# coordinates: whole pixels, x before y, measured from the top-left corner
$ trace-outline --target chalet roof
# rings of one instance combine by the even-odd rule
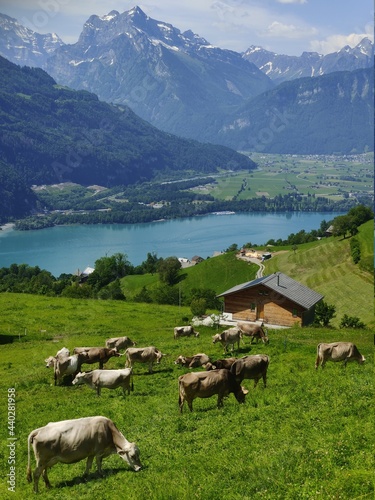
[[[235,286],[219,295],[217,297],[225,296],[255,287],[260,284],[281,295],[287,298],[306,309],[310,309],[314,305],[321,300],[324,296],[303,285],[286,275],[280,272],[279,272],[266,276]]]

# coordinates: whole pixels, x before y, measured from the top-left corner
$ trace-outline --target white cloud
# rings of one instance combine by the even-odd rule
[[[340,34],[328,36],[325,40],[312,40],[310,43],[311,50],[323,54],[327,54],[332,53],[338,51],[347,45],[353,48],[359,43],[360,43],[363,38],[367,37],[374,42],[374,35],[372,31],[370,31],[363,33],[354,33],[347,35],[340,35]]]
[[[301,39],[309,37],[317,34],[317,30],[312,27],[301,26],[297,26],[294,24],[287,24],[277,21],[273,21],[262,34],[266,37],[274,38],[293,39]]]

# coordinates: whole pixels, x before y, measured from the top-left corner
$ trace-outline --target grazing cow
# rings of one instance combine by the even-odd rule
[[[194,335],[195,337],[199,337],[199,332],[195,331],[193,327],[194,326],[180,326],[174,328],[174,339],[176,339],[180,337],[182,337]]]
[[[107,348],[113,348],[119,351],[126,348],[135,346],[136,342],[132,341],[129,337],[125,336],[122,337],[112,338],[106,340],[105,344]]]
[[[323,369],[326,362],[331,361],[335,362],[344,361],[345,368],[348,361],[356,361],[360,364],[365,363],[365,357],[360,354],[355,344],[348,342],[335,342],[333,343],[322,343],[318,344],[317,349],[317,356],[315,364],[315,367],[317,370],[320,364]]]
[[[206,371],[208,371],[218,369],[225,369],[230,370],[230,369],[233,364],[237,359],[237,358],[232,357],[230,358],[219,359],[213,362],[208,362],[205,366]]]
[[[75,350],[82,349],[87,349],[84,351],[85,357],[83,363],[88,364],[92,364],[98,362],[100,367],[98,368],[103,369],[104,364],[112,357],[118,357],[122,355],[115,350],[117,349],[112,349],[100,347],[94,347],[90,348],[75,348]]]
[[[267,372],[269,364],[269,356],[262,354],[253,355],[245,356],[235,361],[231,367],[230,372],[234,375],[237,382],[241,383],[245,379],[254,379],[254,389],[257,385],[259,380],[263,378],[264,387],[266,387]]]
[[[234,344],[237,343],[237,352],[239,349],[239,345],[242,338],[242,333],[240,329],[236,327],[232,327],[222,332],[217,334],[212,337],[214,344],[219,342],[223,345],[224,349],[224,353],[227,353],[229,344],[231,347],[232,353],[234,349]]]
[[[65,375],[70,375],[74,376],[80,371],[82,363],[85,362],[87,356],[86,353],[83,353],[71,355],[71,356],[66,354],[70,352],[65,348],[65,350],[59,350],[56,356],[51,356],[45,359],[46,367],[49,368],[53,367],[54,371],[54,385],[56,386],[58,381],[59,383]]]
[[[174,364],[178,364],[184,367],[190,368],[194,368],[203,366],[210,362],[210,358],[205,354],[203,353],[199,353],[191,357],[184,356],[180,355],[175,361]]]
[[[126,367],[132,367],[134,362],[149,363],[149,373],[153,373],[153,365],[156,361],[157,365],[165,354],[164,354],[154,346],[148,346],[150,347],[140,348],[130,347],[125,351],[126,359]]]
[[[34,492],[38,492],[38,484],[41,473],[47,488],[51,487],[47,474],[47,469],[59,462],[70,464],[87,458],[86,468],[84,476],[88,476],[94,457],[96,458],[98,472],[102,475],[102,459],[116,453],[136,471],[140,470],[142,466],[139,456],[139,449],[135,443],[130,443],[117,428],[113,421],[103,416],[95,416],[49,423],[45,426],[34,430],[28,435],[28,455],[27,478],[28,482],[32,481],[30,450],[32,444],[37,466],[34,471]]]
[[[192,403],[195,398],[207,398],[217,394],[218,398],[217,405],[219,407],[223,406],[223,399],[231,393],[233,393],[239,403],[244,403],[246,394],[249,392],[242,387],[236,380],[234,376],[226,369],[200,372],[193,372],[183,375],[178,378],[179,386],[179,407],[181,414],[182,412],[185,399],[191,412],[193,410]]]
[[[269,344],[269,339],[267,335],[267,331],[265,328],[263,322],[261,325],[257,324],[253,324],[241,322],[237,322],[237,326],[241,331],[243,335],[251,337],[251,342],[252,344],[255,338],[257,344],[260,339],[264,344]]]
[[[90,372],[86,372],[78,373],[71,384],[76,385],[80,385],[85,384],[97,391],[97,395],[100,396],[101,392],[101,388],[115,389],[121,386],[125,397],[127,390],[128,396],[134,389],[132,375],[132,368],[124,368],[126,369],[110,370],[103,370],[97,369]]]

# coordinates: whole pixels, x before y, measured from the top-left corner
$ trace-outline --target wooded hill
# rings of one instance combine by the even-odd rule
[[[108,187],[119,185],[127,185],[162,177],[177,178],[189,172],[205,173],[216,172],[220,169],[240,170],[255,168],[254,162],[247,157],[223,146],[214,146],[180,138],[160,131],[138,117],[127,106],[115,106],[99,101],[96,95],[83,91],[76,91],[60,86],[48,75],[40,69],[17,66],[0,57],[0,151],[2,182],[0,196],[4,193],[14,193],[11,205],[19,201],[13,188],[15,178],[25,191],[33,184],[49,184],[70,181],[85,185],[97,184]],[[27,199],[31,205],[35,199],[28,191]]]

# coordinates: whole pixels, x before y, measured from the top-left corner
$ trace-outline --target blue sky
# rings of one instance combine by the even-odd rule
[[[205,38],[213,45],[242,52],[252,45],[258,45],[280,54],[299,55],[304,51],[316,51],[324,54],[336,51],[346,45],[355,46],[364,36],[373,37],[374,4],[372,0],[181,0],[146,0],[137,4],[134,0],[2,0],[0,7],[0,12],[15,18],[22,24],[40,33],[55,32],[67,43],[75,43],[86,20],[93,14],[102,16],[115,9],[121,13],[138,5],[152,18],[171,23],[182,31],[189,29]]]

